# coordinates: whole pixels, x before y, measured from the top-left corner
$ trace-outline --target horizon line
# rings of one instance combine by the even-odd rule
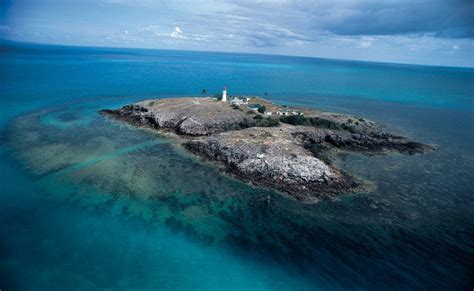
[[[138,47],[98,45],[76,44],[67,44],[29,41],[23,41],[0,38],[0,44],[5,42],[28,45],[48,46],[67,47],[89,48],[112,49],[132,49],[156,51],[173,51],[196,52],[231,54],[259,55],[262,56],[278,56],[285,57],[317,59],[335,61],[352,62],[367,63],[383,65],[419,66],[422,67],[449,68],[470,69],[474,69],[474,66],[458,66],[434,64],[415,63],[393,62],[387,61],[367,60],[344,58],[334,58],[313,56],[297,55],[274,54],[270,53],[246,52],[224,51],[201,50],[197,49],[178,49],[160,48]]]

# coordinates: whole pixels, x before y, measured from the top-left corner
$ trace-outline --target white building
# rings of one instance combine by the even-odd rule
[[[277,115],[288,116],[293,115],[298,116],[298,115],[302,116],[303,114],[303,112],[300,112],[292,110],[280,110],[276,112]]]
[[[242,99],[234,98],[230,100],[231,104],[233,104],[239,106],[245,104],[246,104]]]
[[[227,101],[227,90],[225,86],[224,89],[222,93],[222,101],[225,102]]]

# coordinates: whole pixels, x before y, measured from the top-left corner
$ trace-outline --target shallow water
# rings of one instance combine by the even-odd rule
[[[2,144],[0,155],[1,184],[0,219],[1,288],[6,290],[182,289],[222,290],[355,289],[467,289],[473,286],[474,228],[472,195],[474,172],[474,71],[470,69],[363,63],[290,57],[189,52],[7,45],[2,51],[0,71]],[[143,98],[198,95],[204,87],[212,94],[223,85],[228,85],[233,94],[267,94],[267,98],[278,102],[364,116],[384,123],[390,130],[436,146],[436,151],[426,155],[408,156],[397,154],[383,156],[343,155],[337,162],[340,167],[374,183],[374,192],[342,196],[338,200],[309,205],[295,202],[269,190],[259,189],[222,174],[219,168],[200,161],[187,153],[168,138],[103,118],[96,111],[103,108],[114,108]],[[267,194],[271,196],[271,204],[266,203]]]

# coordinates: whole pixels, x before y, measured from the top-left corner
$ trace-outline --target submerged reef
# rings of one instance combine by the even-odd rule
[[[245,181],[277,190],[299,201],[314,202],[326,197],[335,197],[339,194],[361,189],[364,183],[339,169],[332,162],[333,153],[347,151],[368,154],[382,154],[394,151],[405,154],[416,154],[431,151],[434,147],[413,141],[407,138],[385,132],[380,125],[373,121],[353,116],[319,111],[302,108],[281,107],[263,99],[253,97],[248,103],[258,105],[265,110],[252,110],[256,106],[235,105],[202,97],[200,98],[181,98],[148,100],[125,106],[116,110],[100,110],[101,114],[125,121],[134,125],[152,128],[156,130],[171,132],[183,137],[182,145],[189,151],[207,160],[218,162],[230,173]]]

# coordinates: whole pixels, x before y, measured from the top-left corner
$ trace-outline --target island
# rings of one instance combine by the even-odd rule
[[[141,127],[145,127],[162,132],[172,133],[180,137],[180,144],[190,152],[208,161],[214,162],[221,166],[230,174],[255,185],[271,188],[302,202],[312,203],[324,198],[333,198],[342,193],[348,193],[360,190],[363,183],[351,175],[337,168],[333,162],[335,154],[342,152],[357,152],[365,154],[383,154],[395,151],[404,154],[419,154],[434,150],[432,146],[413,141],[404,137],[385,132],[380,124],[364,118],[303,108],[280,106],[260,97],[234,97],[228,101],[225,92],[219,98],[199,97],[174,98],[146,100],[117,109],[104,109],[99,113]]]

